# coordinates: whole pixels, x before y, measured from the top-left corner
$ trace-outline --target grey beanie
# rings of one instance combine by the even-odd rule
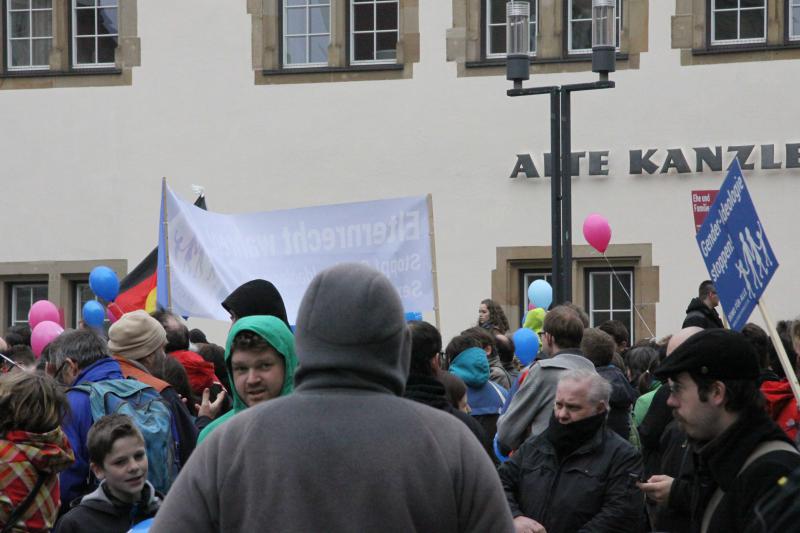
[[[409,370],[411,343],[410,332],[406,324],[400,297],[390,281],[378,271],[358,263],[344,263],[322,271],[311,282],[301,302],[297,316],[296,347],[299,364],[295,381],[298,386],[311,374],[345,372],[358,377],[363,382],[379,386],[397,395],[403,394]]]

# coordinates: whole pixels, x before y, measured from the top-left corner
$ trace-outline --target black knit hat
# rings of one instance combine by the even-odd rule
[[[714,328],[699,332],[691,336],[672,353],[654,372],[655,376],[662,381],[685,371],[692,371],[710,379],[758,379],[759,369],[756,352],[743,334],[738,332],[724,329]]]
[[[284,303],[279,291],[271,282],[261,279],[256,279],[247,282],[235,289],[221,304],[227,311],[234,314],[237,319],[255,315],[268,315],[277,317],[289,326]]]

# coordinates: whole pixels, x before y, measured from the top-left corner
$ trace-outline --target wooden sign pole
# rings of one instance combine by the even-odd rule
[[[429,233],[432,273],[432,279],[434,295],[434,307],[436,327],[441,332],[440,317],[439,295],[438,286],[438,276],[436,258],[434,222],[432,195],[428,194],[426,198],[429,216]]]
[[[800,405],[800,384],[797,377],[794,366],[794,362],[790,361],[775,327],[768,314],[765,305],[763,296],[758,302],[758,307],[765,323],[770,337],[778,355],[779,359],[798,405]]]

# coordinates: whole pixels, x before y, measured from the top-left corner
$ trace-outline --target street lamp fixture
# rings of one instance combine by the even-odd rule
[[[615,71],[616,37],[616,0],[592,0],[592,71],[599,74],[599,80],[594,82],[529,88],[523,88],[522,83],[530,78],[530,5],[529,1],[511,0],[506,5],[507,53],[507,79],[513,82],[513,88],[506,91],[512,97],[537,94],[549,94],[551,98],[551,239],[554,304],[572,301],[571,179],[572,175],[571,150],[571,93],[577,91],[613,88],[616,84],[608,79],[608,73]]]

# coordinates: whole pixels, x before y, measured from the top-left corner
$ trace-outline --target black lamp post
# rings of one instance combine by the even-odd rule
[[[537,94],[550,94],[551,108],[551,238],[554,303],[559,304],[572,299],[571,175],[571,118],[570,97],[572,92],[588,90],[613,88],[616,84],[608,79],[608,73],[615,70],[615,18],[616,0],[592,0],[592,71],[599,73],[599,80],[595,82],[543,87],[523,88],[522,83],[530,78],[530,33],[529,29],[530,13],[530,3],[512,0],[506,4],[507,38],[507,79],[513,81],[514,88],[507,91],[507,95],[512,97]]]

